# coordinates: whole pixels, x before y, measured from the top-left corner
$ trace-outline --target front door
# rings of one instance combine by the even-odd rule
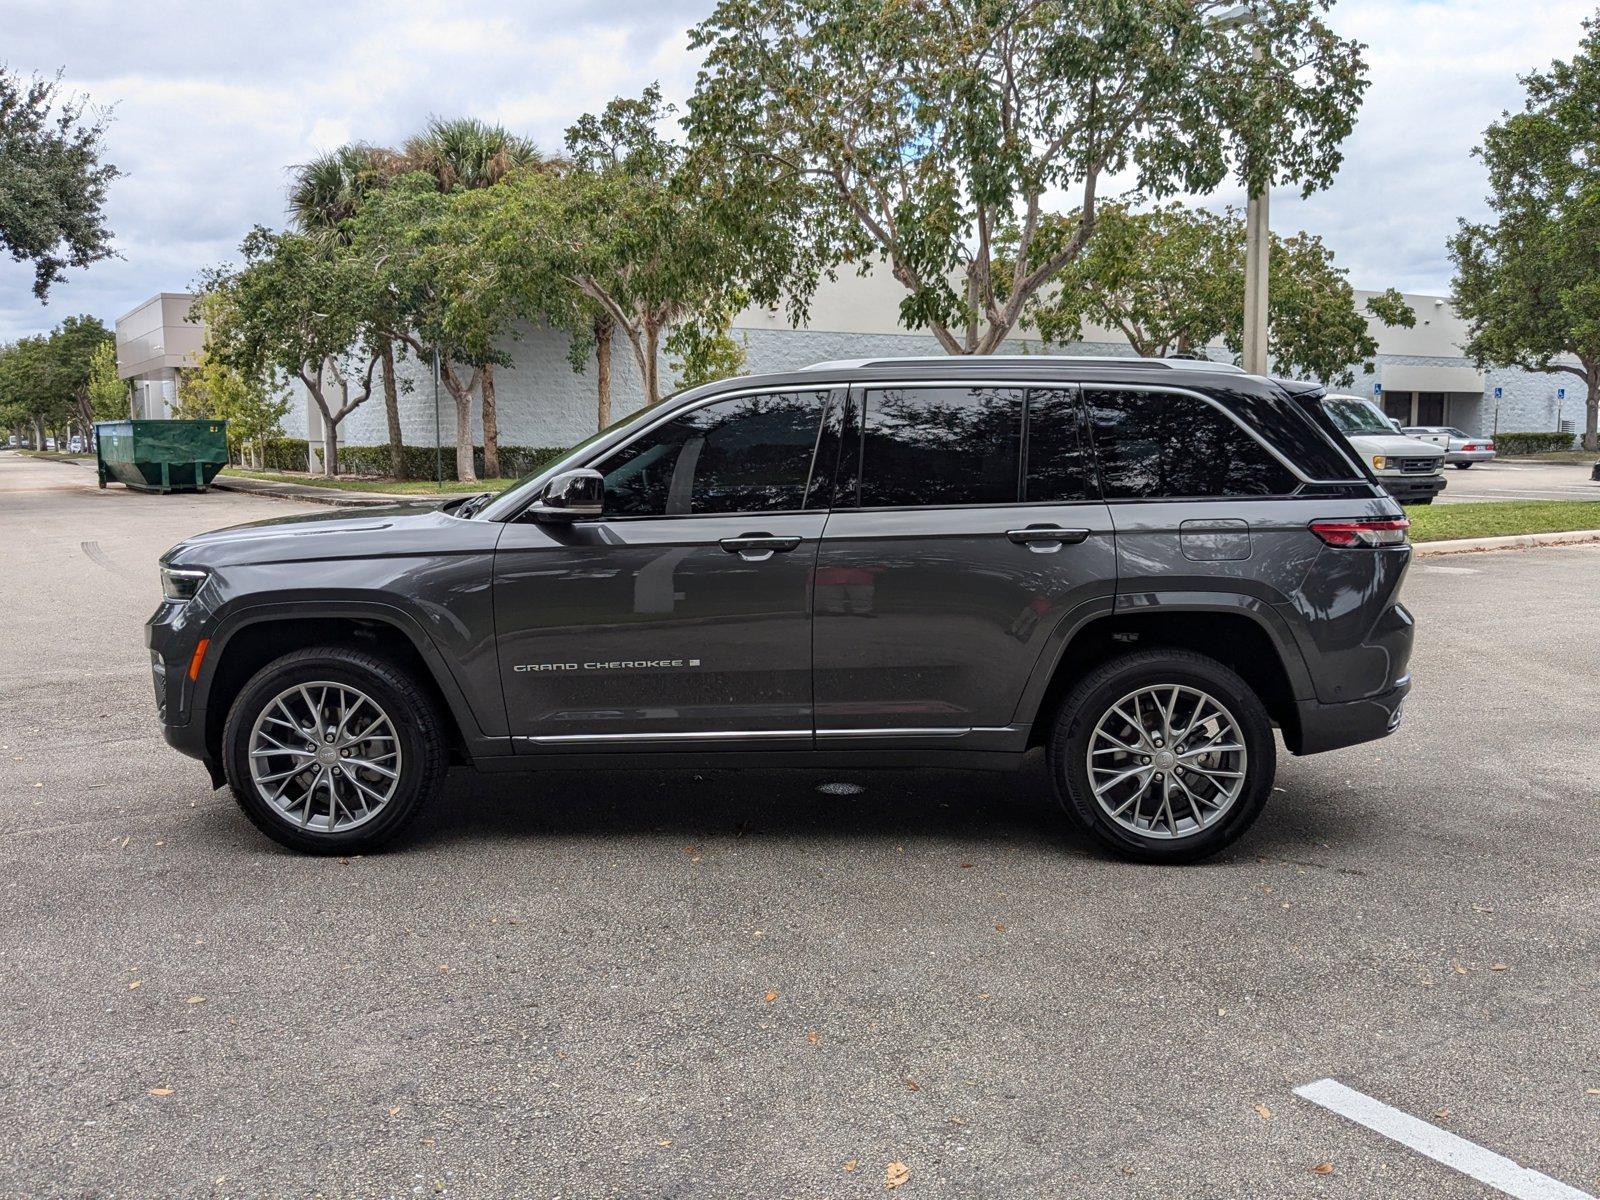
[[[1077,388],[909,384],[865,387],[853,393],[842,444],[834,508],[824,533],[816,567],[815,630],[817,745],[893,748],[914,737],[920,744],[979,749],[1008,748],[1018,737],[1012,726],[1023,689],[1060,624],[1096,606],[1109,611],[1117,582],[1112,521],[1093,480]]]
[[[810,598],[812,573],[826,508],[808,506],[809,483],[828,392],[795,391],[721,398],[651,425],[593,465],[606,476],[605,516],[568,523],[516,522],[508,525],[497,547],[494,582],[499,662],[512,735],[519,751],[703,748],[707,746],[810,746],[812,734]]]

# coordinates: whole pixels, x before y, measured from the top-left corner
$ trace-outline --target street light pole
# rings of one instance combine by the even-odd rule
[[[1268,369],[1268,325],[1269,303],[1268,274],[1270,244],[1269,219],[1270,175],[1268,181],[1252,191],[1247,200],[1247,214],[1244,299],[1243,306],[1243,370],[1253,374],[1265,374]],[[1249,4],[1242,4],[1214,17],[1211,24],[1220,30],[1259,24],[1259,18]],[[1252,55],[1259,64],[1265,57],[1265,48],[1258,38]]]
[[[1268,272],[1270,245],[1269,224],[1269,185],[1264,184],[1249,197],[1247,205],[1243,347],[1243,369],[1250,374],[1265,374],[1268,369],[1268,325],[1269,299]]]

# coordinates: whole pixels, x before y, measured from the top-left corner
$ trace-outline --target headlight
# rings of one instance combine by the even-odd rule
[[[1387,464],[1387,460],[1385,456],[1381,455],[1374,455],[1371,460],[1374,470],[1382,470],[1386,468]]]
[[[182,569],[163,566],[161,570],[162,587],[164,595],[168,600],[187,601],[192,599],[207,577],[207,571],[196,569]]]

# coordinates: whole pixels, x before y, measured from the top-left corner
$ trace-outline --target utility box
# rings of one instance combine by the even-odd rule
[[[100,488],[113,479],[137,490],[161,493],[185,490],[206,491],[217,474],[229,461],[225,420],[132,420],[96,424],[97,465]]]

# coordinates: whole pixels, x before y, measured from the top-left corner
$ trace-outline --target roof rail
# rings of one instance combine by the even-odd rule
[[[911,363],[941,363],[960,362],[1039,366],[1062,364],[1100,367],[1212,371],[1241,374],[1243,369],[1232,364],[1201,359],[1082,355],[939,355],[827,360],[800,369],[807,371],[842,370],[888,367]]]

